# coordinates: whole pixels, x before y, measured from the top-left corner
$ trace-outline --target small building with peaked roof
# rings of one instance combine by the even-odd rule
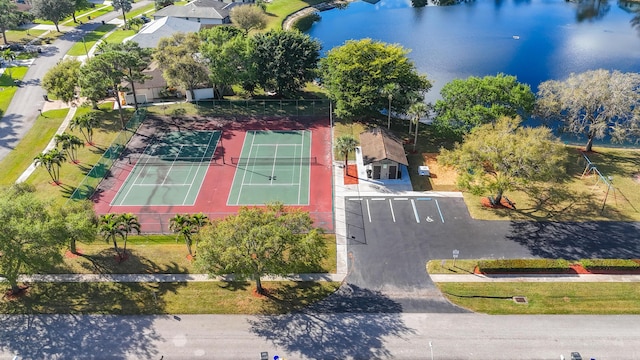
[[[385,129],[377,127],[360,134],[360,142],[363,164],[366,169],[367,177],[373,179],[400,179],[402,175],[402,166],[407,167],[408,162],[402,141]]]
[[[211,26],[216,25],[226,24],[230,23],[230,12],[233,7],[247,3],[253,3],[253,0],[222,1],[216,0],[194,0],[183,6],[171,5],[161,9],[153,14],[154,19],[158,19],[164,17],[174,17]]]

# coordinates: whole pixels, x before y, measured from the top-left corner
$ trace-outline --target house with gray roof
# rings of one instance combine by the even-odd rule
[[[154,19],[159,19],[163,17],[173,17],[203,24],[204,25],[218,25],[230,23],[230,12],[233,7],[247,3],[253,3],[253,0],[222,1],[216,0],[195,0],[184,6],[171,5],[160,10],[153,14]]]
[[[164,17],[148,23],[136,34],[124,40],[125,41],[133,41],[139,44],[141,48],[156,48],[161,38],[165,38],[170,37],[176,33],[182,32],[180,33],[198,32],[203,24],[174,17]]]

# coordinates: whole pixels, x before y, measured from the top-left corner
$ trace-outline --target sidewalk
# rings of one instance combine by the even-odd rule
[[[433,282],[516,282],[640,282],[640,275],[636,274],[632,275],[589,274],[546,274],[542,275],[536,274],[498,274],[494,275],[474,274],[462,275],[450,274],[429,274]]]
[[[21,282],[160,282],[164,283],[169,282],[202,282],[225,281],[234,281],[234,275],[210,277],[206,274],[37,274],[35,275],[20,275],[18,281]],[[341,282],[345,276],[340,274],[333,274],[315,273],[313,274],[294,274],[287,276],[265,276],[260,279],[263,281],[324,281]]]

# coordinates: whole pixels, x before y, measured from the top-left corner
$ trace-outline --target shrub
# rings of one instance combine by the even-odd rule
[[[482,260],[478,262],[479,269],[484,273],[515,273],[538,272],[564,272],[570,268],[570,264],[567,260],[561,259],[501,259],[497,260]]]
[[[317,12],[313,12],[309,14],[301,17],[292,24],[292,27],[302,32],[305,32],[310,29],[314,22],[319,21],[321,20],[320,16]]]
[[[581,259],[580,262],[583,267],[588,270],[640,270],[640,264],[638,260],[624,259]]]

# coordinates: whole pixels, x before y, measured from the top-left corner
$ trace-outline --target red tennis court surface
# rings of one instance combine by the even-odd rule
[[[231,157],[240,157],[246,131],[252,130],[311,130],[312,134],[311,156],[317,158],[317,163],[310,167],[310,205],[297,207],[310,213],[316,225],[330,232],[333,232],[331,135],[329,118],[272,118],[231,120],[222,118],[194,118],[182,120],[179,124],[169,118],[150,116],[140,127],[127,146],[122,158],[114,164],[109,175],[102,181],[92,199],[98,214],[131,212],[138,216],[142,226],[142,231],[146,233],[169,233],[169,219],[179,213],[203,213],[212,218],[220,218],[236,213],[240,206],[227,206],[227,201],[236,169],[230,161]],[[222,134],[214,155],[214,161],[207,171],[200,191],[193,206],[113,206],[111,202],[133,168],[128,162],[128,157],[141,152],[151,138],[168,132],[181,130],[221,130]]]

